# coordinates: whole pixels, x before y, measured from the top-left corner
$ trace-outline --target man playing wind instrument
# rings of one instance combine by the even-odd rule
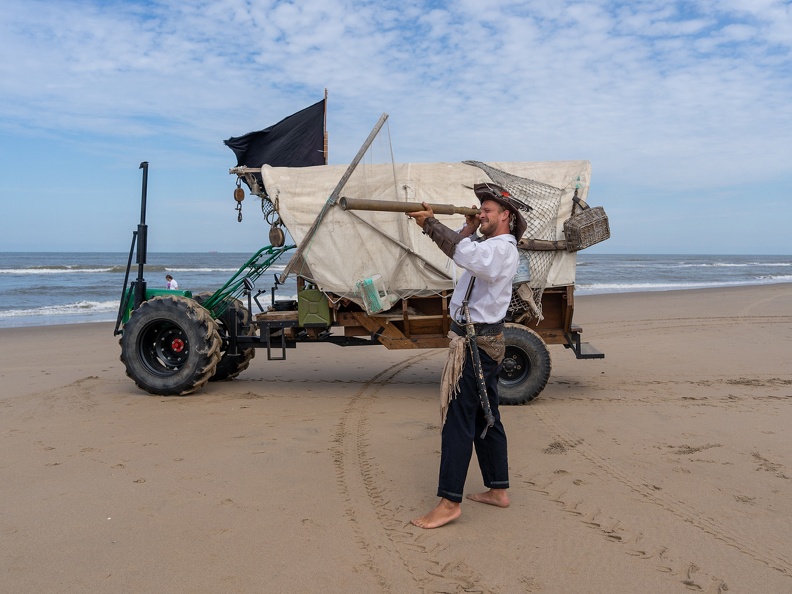
[[[466,215],[466,225],[457,233],[435,219],[430,206],[422,202],[425,210],[407,213],[456,265],[464,270],[451,299],[450,310],[454,319],[449,336],[451,341],[441,383],[441,409],[442,423],[441,456],[437,496],[441,498],[436,507],[428,513],[411,521],[420,528],[438,528],[459,517],[467,471],[474,446],[486,491],[467,495],[468,499],[505,508],[509,505],[507,490],[509,486],[506,436],[498,410],[498,376],[505,351],[503,322],[510,303],[512,283],[519,261],[516,245],[528,226],[507,190],[492,183],[480,183],[473,188],[481,204],[479,215]],[[473,321],[483,383],[480,390],[480,379],[466,339],[466,323]],[[484,408],[487,396],[492,414],[488,422]],[[469,312],[470,320],[463,319],[464,304]]]

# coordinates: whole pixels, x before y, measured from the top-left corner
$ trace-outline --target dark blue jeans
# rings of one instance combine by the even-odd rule
[[[486,424],[478,393],[477,383],[471,355],[467,352],[459,391],[449,405],[445,424],[442,431],[441,459],[439,477],[438,496],[458,503],[462,501],[464,486],[473,448],[475,449],[484,484],[488,488],[504,489],[509,487],[506,434],[499,415],[497,385],[500,365],[480,349],[480,356],[489,398],[496,424],[488,430],[485,439],[479,438]]]

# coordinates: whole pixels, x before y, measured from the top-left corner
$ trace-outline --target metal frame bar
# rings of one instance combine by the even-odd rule
[[[266,246],[257,251],[223,286],[212,294],[202,305],[211,312],[215,318],[223,314],[232,298],[238,298],[243,295],[245,290],[244,281],[247,278],[254,282],[285,252],[297,247],[293,245],[281,246],[283,247]],[[267,256],[263,262],[258,262],[263,256]]]

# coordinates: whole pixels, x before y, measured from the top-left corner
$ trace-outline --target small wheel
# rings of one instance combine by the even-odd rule
[[[121,361],[125,364],[127,374],[142,389],[157,395],[183,395],[192,392],[206,384],[214,372],[220,357],[221,340],[215,323],[207,311],[192,300],[181,296],[168,295],[150,299],[142,303],[125,324],[120,342],[121,348]]]
[[[535,332],[519,324],[507,323],[504,329],[504,337],[506,345],[506,350],[499,377],[498,392],[500,404],[513,405],[524,404],[536,398],[545,387],[549,378],[551,369],[551,361],[549,352],[542,338]]]
[[[255,354],[255,348],[241,349],[228,349],[230,332],[237,328],[242,336],[253,336],[256,332],[256,327],[251,322],[251,315],[249,311],[240,300],[233,298],[224,313],[215,319],[222,342],[221,349],[221,358],[210,381],[217,381],[236,378],[242,371],[247,369]],[[203,292],[193,296],[194,300],[200,304],[205,303],[213,293]]]

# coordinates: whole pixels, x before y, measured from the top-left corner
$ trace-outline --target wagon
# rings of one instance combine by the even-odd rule
[[[605,355],[581,338],[582,328],[573,321],[577,251],[610,236],[606,216],[592,216],[585,204],[591,175],[588,161],[536,162],[375,163],[366,161],[372,142],[387,115],[383,116],[350,165],[283,166],[239,164],[229,171],[237,180],[234,195],[241,212],[245,184],[251,197],[258,201],[270,226],[270,245],[260,248],[217,292],[194,295],[188,292],[146,288],[141,274],[145,259],[145,169],[141,223],[134,235],[126,278],[137,246],[138,280],[124,286],[116,329],[127,374],[140,388],[157,395],[189,394],[209,382],[237,378],[248,368],[258,349],[265,349],[267,361],[285,360],[288,351],[307,341],[349,347],[380,345],[390,349],[447,348],[448,332],[457,312],[448,311],[459,270],[404,213],[423,200],[437,207],[435,216],[453,229],[465,221],[457,204],[475,201],[471,189],[475,183],[491,181],[506,188],[524,208],[528,229],[519,242],[520,267],[514,279],[511,302],[505,322],[506,353],[499,376],[499,400],[504,404],[524,404],[538,397],[551,375],[550,345],[561,345],[578,359],[599,359]],[[287,265],[272,287],[258,286],[265,271],[285,259]],[[296,279],[296,298],[278,299],[277,290],[289,275]]]

